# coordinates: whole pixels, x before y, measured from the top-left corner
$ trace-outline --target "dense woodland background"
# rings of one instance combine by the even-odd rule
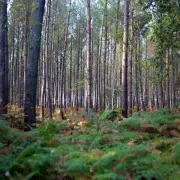
[[[175,0],[126,1],[116,0],[109,1],[107,0],[86,1],[44,0],[25,1],[17,0],[9,1],[1,0],[1,30],[1,53],[1,89],[1,95],[4,99],[1,103],[2,108],[9,103],[21,107],[25,107],[25,114],[35,120],[35,106],[41,107],[41,116],[44,117],[44,107],[48,108],[50,119],[55,109],[60,107],[63,117],[67,107],[76,107],[77,111],[79,107],[85,107],[92,108],[97,111],[107,109],[122,108],[125,117],[127,117],[127,107],[130,115],[132,111],[149,110],[167,107],[169,109],[178,106],[179,96],[179,58],[180,54],[179,47],[180,38],[179,31],[180,24],[179,19],[180,15],[179,2]]]
[[[180,2],[176,0],[0,0],[0,179],[45,180],[113,180],[180,180],[180,60]]]

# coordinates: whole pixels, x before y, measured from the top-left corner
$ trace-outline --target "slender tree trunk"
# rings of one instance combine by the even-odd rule
[[[161,58],[160,61],[160,69],[161,75],[159,85],[160,100],[160,108],[164,108],[164,97],[163,82],[163,71],[164,73],[163,68],[163,58]]]
[[[111,100],[110,105],[112,110],[114,107],[114,94],[115,78],[115,70],[114,72],[117,56],[117,41],[119,40],[115,39],[114,45],[113,56],[112,70],[111,85]],[[119,21],[120,7],[120,0],[118,0],[117,3],[117,10],[116,21],[115,30],[115,34],[119,33],[118,32]]]
[[[26,82],[27,74],[26,76],[27,71],[27,67],[28,55],[29,45],[28,47],[29,32],[29,18],[30,14],[29,9],[29,2],[30,4],[29,0],[27,0],[26,3],[26,15],[25,30],[25,49],[24,53],[25,51],[24,58],[25,56],[24,61],[24,103],[25,101],[26,86]]]
[[[13,29],[12,36],[12,53],[11,57],[12,55],[11,60],[12,58],[11,63],[11,81],[10,82],[11,86],[10,101],[11,104],[14,104],[14,88],[15,90],[14,85],[14,67],[13,69],[14,65],[14,61],[15,57],[14,59],[15,55],[15,36],[14,38],[15,34],[14,30]]]
[[[71,0],[70,0],[69,5],[69,9],[67,23],[65,30],[64,39],[64,44],[62,56],[62,60],[61,75],[61,81],[62,79],[61,86],[61,102],[60,107],[61,115],[62,119],[65,119],[64,113],[66,110],[66,57],[67,45],[68,41],[69,25],[70,21],[71,9]],[[64,103],[63,101],[64,99]]]
[[[86,11],[87,15],[86,13],[87,23],[87,97],[88,95],[87,99],[87,103],[88,113],[89,115],[89,110],[92,109],[92,60],[91,43],[91,17],[90,0],[86,0],[87,5],[86,6]]]
[[[41,91],[41,116],[44,120],[45,114],[45,94],[46,90],[45,92],[46,86],[46,73],[45,58],[43,53],[42,58],[42,62],[43,60],[42,65],[42,82],[41,86],[42,84]],[[41,51],[44,51],[44,47],[43,50]]]
[[[73,37],[71,35],[71,43],[70,48],[71,46],[70,51],[70,65],[69,80],[69,92],[68,90],[69,94],[69,106],[72,106],[72,58],[73,52],[72,54],[73,48],[73,41],[72,43],[73,38],[72,40]]]
[[[170,87],[169,72],[169,49],[167,50],[166,61],[166,106],[169,111],[170,108]]]
[[[128,82],[128,77],[127,79],[128,71],[128,37],[129,21],[129,2],[130,1],[126,0],[124,2],[124,27],[123,44],[123,49],[122,66],[122,99],[122,114],[124,118],[127,118],[128,114]]]
[[[23,53],[24,49],[24,36],[22,35],[21,47],[22,51],[20,53],[20,64],[23,64],[19,67],[20,69],[20,71],[19,76],[20,74],[19,79],[19,87],[20,85],[19,90],[19,103],[18,101],[19,107],[22,107],[23,105],[23,80],[25,79],[23,79],[24,63]]]
[[[82,46],[80,52],[81,66],[81,81],[85,80],[84,79],[84,68],[83,55],[83,49]],[[83,107],[84,102],[83,104],[84,97],[83,95],[84,93],[84,89],[83,84],[80,89],[80,107]]]
[[[133,0],[131,0],[131,30],[130,28],[131,36],[131,41],[130,52],[130,56],[129,63],[130,61],[129,68],[129,113],[132,114],[133,105],[132,104],[133,92],[132,87],[133,89],[133,56],[134,40],[133,25],[134,24],[133,19]]]
[[[15,64],[15,72],[14,76],[15,80],[14,78],[15,84],[15,93],[14,98],[15,96],[15,101],[16,105],[20,106],[19,105],[18,103],[19,91],[19,62],[20,58],[19,54],[20,50],[20,39],[19,41],[20,37],[20,26],[19,28],[20,23],[18,23],[17,32],[17,37],[16,37],[18,40],[16,44],[17,48],[16,46],[16,51],[15,55],[16,53]]]
[[[176,72],[175,68],[176,64],[175,61],[173,53],[174,55],[174,48],[172,48],[172,95],[173,93],[172,106],[175,107],[176,105],[176,92],[175,87],[176,75],[175,77]]]
[[[101,68],[102,62],[101,64],[102,49],[102,43],[103,29],[104,22],[104,18],[103,16],[102,28],[101,26],[100,35],[100,42],[98,54],[99,63],[98,66],[98,94],[97,96],[99,97],[98,106],[99,110],[102,110],[103,109],[102,100],[102,92],[101,94],[102,90],[102,79],[101,72]]]
[[[81,36],[80,38],[81,32],[80,34],[81,30],[80,24],[79,23],[78,32],[78,50],[77,54],[76,69],[76,79],[77,83],[76,92],[76,111],[78,111],[79,107],[79,73],[80,59],[80,52],[81,46],[80,48],[81,44],[80,41],[81,43]]]
[[[41,94],[41,114],[40,114],[43,120],[45,118],[45,114],[46,98],[46,91],[48,94],[47,81],[47,75],[48,77],[47,73],[48,69],[47,70],[48,52],[47,42],[48,36],[47,28],[48,26],[48,2],[47,0],[46,5],[44,19],[44,25],[43,29],[44,33],[43,32],[44,42],[45,42],[42,47],[42,73]],[[47,88],[47,92],[46,90]]]
[[[107,44],[108,38],[108,31],[107,18],[108,14],[107,16],[107,1],[109,0],[106,0],[105,3],[105,12],[104,17],[105,21],[104,26],[105,24],[105,30],[104,35],[105,33],[104,46],[104,65],[103,69],[104,67],[103,76],[103,111],[106,107],[106,81],[107,83],[106,76],[107,72],[106,68],[107,64],[106,66],[107,62],[107,48],[108,42]]]
[[[139,59],[138,64],[139,68],[138,66],[139,70],[139,74],[140,88],[141,99],[141,103],[142,109],[146,110],[145,109],[144,101],[143,90],[143,85],[142,74],[141,63],[140,59],[141,61],[141,46],[140,37],[140,33],[139,35],[139,39],[138,37],[139,41],[138,39],[139,43],[138,41],[139,45],[138,47],[139,49],[139,57],[138,55]]]
[[[99,103],[99,63],[100,59],[99,58],[99,53],[98,55],[99,51],[100,40],[98,39],[97,47],[97,51],[96,66],[96,71],[95,75],[96,79],[95,84],[95,110],[98,111],[99,105],[98,107]]]
[[[51,83],[50,68],[50,41],[49,35],[50,29],[50,21],[51,11],[50,13],[51,7],[51,0],[48,0],[47,3],[47,31],[46,35],[47,35],[46,41],[47,39],[46,46],[46,74],[47,78],[46,76],[47,82],[46,80],[47,84],[46,86],[47,88],[48,104],[48,109],[49,119],[52,119],[52,102],[51,87]]]
[[[5,113],[7,113],[7,106],[9,102],[9,55],[8,40],[8,24],[7,9],[7,1],[5,4],[5,23],[6,21],[5,30],[5,103],[6,107],[5,108]]]
[[[138,75],[138,52],[137,54],[138,45],[137,36],[136,39],[136,48],[135,63],[135,89],[136,103],[137,111],[139,111],[140,110],[139,105],[139,85],[138,78],[139,80]]]
[[[67,24],[65,36],[65,42],[64,51],[63,55],[64,54],[63,58],[64,60],[63,59],[64,65],[64,69],[63,67],[64,73],[63,72],[64,79],[63,77],[64,81],[63,83],[64,85],[64,109],[62,110],[66,111],[66,104],[67,104],[66,100],[67,102],[66,98],[67,94],[66,93],[66,57],[67,47],[68,39],[69,29],[71,14],[71,8],[72,4],[71,0],[69,2],[69,8],[68,15]]]
[[[148,51],[147,47],[148,49],[147,45],[148,46],[147,42],[148,44],[147,39],[146,37],[146,48],[145,52],[146,50],[145,57],[146,62],[145,77],[145,108],[148,108],[149,95],[148,86],[149,88],[148,83],[148,79],[149,71],[148,67],[149,69],[148,64],[148,58],[147,60],[148,56]]]

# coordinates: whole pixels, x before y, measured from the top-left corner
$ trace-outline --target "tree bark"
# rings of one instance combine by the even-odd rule
[[[105,2],[105,8],[104,12],[105,10],[104,19],[105,23],[104,21],[105,30],[104,35],[105,35],[104,44],[104,65],[103,69],[104,67],[103,76],[103,110],[105,110],[106,106],[106,85],[107,79],[106,81],[107,68],[106,70],[107,66],[106,68],[107,64],[106,66],[107,62],[107,48],[108,42],[107,44],[108,38],[108,32],[107,17],[107,0]]]
[[[6,51],[7,51],[6,47],[7,49],[6,43],[7,45],[7,0],[3,0],[1,1],[0,2],[0,114],[6,114],[7,112],[7,95],[6,91],[8,87],[7,83],[8,83],[7,75],[8,67],[8,62],[5,61],[8,61]]]
[[[133,5],[133,0],[131,0],[131,20],[129,21],[131,21],[130,25],[131,23],[131,27],[130,31],[131,35],[130,34],[131,38],[130,54],[130,56],[129,63],[130,61],[129,68],[129,113],[132,114],[133,104],[132,106],[133,93],[132,95],[133,91],[133,88],[132,90],[133,86],[133,53],[134,39],[133,26],[134,22],[133,17],[134,12],[133,7],[134,3]]]
[[[122,66],[122,114],[124,118],[127,118],[128,114],[128,82],[127,74],[128,70],[128,37],[129,21],[129,2],[130,1],[126,0],[124,2],[124,27],[123,44],[123,49]]]
[[[170,108],[170,86],[169,71],[169,49],[168,47],[166,58],[166,106],[169,111]]]
[[[138,75],[138,51],[137,53],[138,45],[138,41],[136,36],[136,48],[135,63],[135,89],[136,103],[137,111],[141,110],[140,109],[139,104],[139,85],[138,78],[139,80]]]
[[[88,113],[89,115],[89,110],[92,109],[92,63],[91,59],[92,60],[91,43],[91,15],[90,10],[91,12],[90,7],[90,0],[87,0],[86,3],[87,3],[86,8],[87,28],[87,97],[88,95],[87,99],[87,103]]]
[[[36,119],[36,98],[37,82],[38,66],[40,54],[41,34],[43,18],[45,2],[45,0],[34,0],[35,9],[33,13],[33,18],[35,22],[31,25],[31,30],[30,35],[31,43],[30,41],[27,69],[27,74],[25,103],[24,112],[25,116],[24,121],[26,125],[25,131],[31,130],[32,127],[35,127]]]

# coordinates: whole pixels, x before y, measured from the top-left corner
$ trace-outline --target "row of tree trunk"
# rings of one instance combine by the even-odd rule
[[[160,59],[159,64],[155,65],[150,60],[153,55],[154,50],[151,43],[141,34],[140,13],[134,11],[135,1],[124,0],[124,17],[121,11],[121,1],[117,0],[116,5],[115,17],[113,23],[110,21],[108,0],[105,0],[103,6],[103,13],[101,16],[101,22],[97,27],[95,18],[92,22],[91,7],[93,3],[89,0],[86,0],[86,14],[80,9],[74,17],[74,7],[71,0],[69,0],[68,5],[63,6],[63,2],[54,0],[34,0],[33,3],[29,0],[24,4],[20,5],[25,8],[25,16],[17,20],[13,10],[12,12],[9,24],[9,33],[7,27],[7,1],[0,1],[0,25],[1,29],[0,34],[0,104],[1,114],[6,113],[8,101],[21,107],[24,106],[26,130],[29,130],[35,126],[36,118],[36,107],[40,105],[41,109],[40,115],[43,119],[45,116],[45,110],[48,109],[48,117],[52,120],[52,115],[56,108],[60,108],[62,117],[64,120],[67,107],[76,107],[76,111],[81,107],[86,107],[88,112],[93,108],[96,110],[103,110],[107,108],[122,108],[122,113],[125,118],[134,111],[153,109],[153,107],[160,108],[167,107],[168,109],[177,105],[179,95],[178,91],[175,87],[178,77],[178,70],[179,64],[176,57],[177,49],[168,47],[165,59]],[[123,33],[120,35],[120,27],[123,27]],[[122,16],[125,19],[121,22]],[[8,41],[9,43],[9,53],[8,50]],[[60,13],[64,11],[65,15]],[[59,16],[63,16],[62,20]]]

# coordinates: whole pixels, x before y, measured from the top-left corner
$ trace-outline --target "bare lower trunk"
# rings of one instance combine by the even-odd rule
[[[88,82],[87,87],[87,94],[88,92],[87,97],[88,95],[87,99],[87,103],[88,113],[90,108],[91,110],[92,106],[92,60],[91,43],[91,22],[90,5],[90,0],[87,0],[86,10],[87,16],[86,14],[87,22],[87,84]]]
[[[170,109],[170,87],[169,72],[169,49],[168,49],[166,57],[166,105],[167,109]]]
[[[7,113],[7,96],[6,89],[8,88],[6,80],[8,80],[7,78],[7,74],[6,70],[7,66],[8,65],[6,61],[8,60],[7,57],[6,53],[7,31],[6,25],[7,23],[7,1],[5,0],[1,1],[0,2],[0,114],[4,114]]]
[[[24,121],[27,126],[26,125],[25,131],[31,130],[32,127],[35,127],[36,119],[36,98],[37,82],[38,66],[40,54],[41,34],[43,18],[44,10],[45,0],[34,0],[33,2],[34,2],[36,7],[33,13],[33,17],[36,22],[37,23],[32,24],[31,29],[30,36],[31,42],[29,48],[28,62],[26,87],[25,106],[24,110],[25,116]]]

